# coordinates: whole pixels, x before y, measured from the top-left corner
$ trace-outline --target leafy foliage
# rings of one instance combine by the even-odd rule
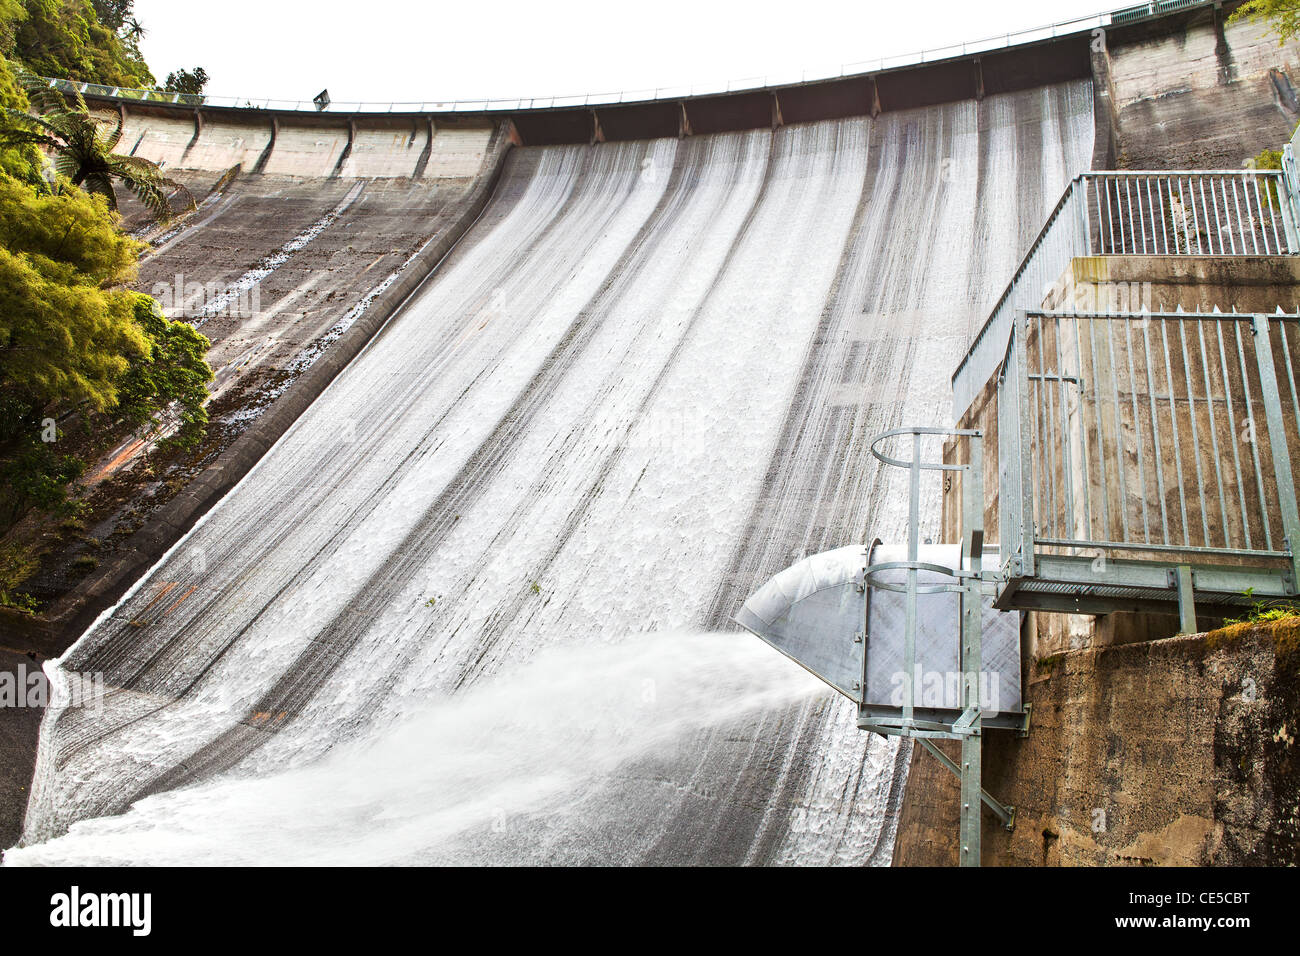
[[[0,0],[0,55],[7,56],[12,55],[15,43],[17,27],[25,17],[22,0]]]
[[[92,5],[100,22],[109,28],[116,32],[121,30],[129,18],[134,17],[133,0],[92,0]]]
[[[1266,623],[1300,616],[1300,610],[1294,605],[1281,601],[1261,602],[1254,605],[1249,613],[1245,617],[1225,619],[1225,624],[1258,623]]]
[[[209,341],[186,323],[167,320],[151,297],[127,290],[144,246],[122,234],[116,213],[117,187],[132,191],[157,214],[170,214],[169,199],[179,190],[153,163],[114,153],[122,134],[121,125],[96,120],[79,97],[71,103],[34,76],[42,74],[123,86],[150,87],[155,83],[135,45],[145,32],[135,19],[132,0],[0,0],[0,532],[32,510],[75,515],[89,506],[68,497],[86,467],[58,423],[77,423],[88,436],[99,429],[110,441],[126,427],[170,432],[169,443],[190,447],[200,439],[208,421],[204,405],[212,372],[204,357]],[[0,542],[0,604],[34,611],[33,599],[15,589],[38,568],[39,558],[30,545]],[[206,82],[205,71],[183,71],[182,82]]]
[[[1251,168],[1263,170],[1280,170],[1282,167],[1282,151],[1265,148],[1256,156],[1251,159],[1249,165]]]
[[[1300,0],[1249,0],[1230,15],[1229,22],[1237,22],[1245,20],[1266,20],[1279,38],[1281,44],[1300,36]]]
[[[1248,168],[1263,170],[1282,170],[1282,151],[1265,148],[1256,156],[1250,159],[1247,164]],[[1280,208],[1280,200],[1276,182],[1264,182],[1264,191],[1271,207],[1275,209]]]
[[[210,345],[209,340],[187,323],[167,319],[150,296],[136,295],[134,319],[151,344],[147,353],[136,357],[120,384],[117,412],[134,428],[173,416],[177,427],[175,434],[166,439],[168,443],[187,448],[195,446],[204,434],[208,420],[204,404],[207,397],[207,385],[213,378],[213,372],[204,357]],[[154,424],[150,430],[157,431],[160,427]]]
[[[168,74],[165,85],[165,91],[170,92],[193,95],[201,95],[209,79],[207,72],[201,66],[191,70],[179,69]]]
[[[171,441],[190,446],[200,439],[207,421],[203,403],[212,373],[203,357],[209,342],[186,323],[167,321],[150,297],[116,286],[133,278],[140,244],[122,234],[105,198],[66,186],[43,193],[0,173],[0,470],[5,482],[0,494],[0,521],[10,525],[28,509],[57,510],[64,498],[66,485],[81,474],[82,462],[58,449],[58,434],[51,434],[51,421],[71,413],[107,415],[132,427],[173,414],[179,429]]]
[[[29,596],[16,594],[14,589],[34,573],[39,565],[39,559],[33,548],[10,543],[0,545],[0,605],[29,611],[34,609],[34,604]]]
[[[0,170],[12,177],[38,187],[42,183],[41,173],[44,163],[36,145],[31,143],[20,143],[11,146],[0,145]],[[16,128],[14,121],[9,118],[14,111],[26,111],[30,105],[7,62],[0,58],[0,143],[6,141]],[[7,1],[0,0],[0,11]]]
[[[192,209],[194,200],[183,186],[168,179],[156,164],[141,158],[114,153],[122,135],[121,117],[111,129],[92,116],[83,98],[78,93],[72,105],[33,74],[21,72],[18,79],[35,111],[26,113],[10,108],[5,112],[13,126],[0,140],[0,146],[32,145],[44,147],[53,153],[55,170],[89,192],[105,196],[111,209],[118,208],[114,184],[119,183],[132,192],[157,216],[164,219],[171,216],[170,194],[182,194]]]
[[[138,34],[132,34],[129,24],[133,21],[133,4],[127,0],[58,0],[7,0],[0,12],[13,36],[12,56],[27,68],[40,75],[82,80],[116,86],[140,88],[152,87],[155,81],[137,47]],[[21,7],[17,15],[6,7]]]
[[[70,188],[60,194],[42,194],[0,173],[0,467],[5,483],[0,495],[1,518],[9,524],[30,507],[52,510],[63,500],[64,486],[80,474],[81,463],[57,450],[49,422],[69,410],[107,411],[118,402],[118,380],[128,371],[131,357],[148,352],[149,339],[134,320],[134,293],[105,287],[133,276],[138,245],[119,232],[104,200]]]
[[[116,382],[127,369],[127,356],[147,352],[147,339],[134,320],[134,293],[105,287],[132,278],[140,245],[119,232],[105,200],[74,189],[42,196],[11,180],[0,182],[0,394],[21,393],[37,406],[57,401],[70,405],[86,404],[102,412],[117,402]],[[7,437],[4,422],[0,422],[0,441]]]
[[[12,456],[0,463],[0,474],[4,479],[6,486],[0,497],[7,521],[11,523],[32,507],[48,512],[60,512],[68,504],[67,485],[81,477],[85,467],[83,462],[75,456],[57,453],[50,445],[24,440]]]

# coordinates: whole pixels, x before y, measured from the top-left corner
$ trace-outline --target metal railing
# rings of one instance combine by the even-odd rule
[[[1293,594],[1300,524],[1292,462],[1300,459],[1300,315],[1201,313],[1089,313],[1030,311],[1019,314],[998,380],[999,516],[1003,563],[1030,575],[1043,554],[1084,555],[1100,559],[1125,553],[1188,562],[1248,562],[1266,558],[1290,567]]]
[[[1154,0],[1156,1],[1141,4],[1118,11],[1112,14],[1112,22],[1117,25],[1137,21],[1162,14],[1190,8],[1201,5],[1194,0]]]
[[[1300,253],[1299,219],[1283,171],[1246,169],[1238,171],[1087,172],[1071,181],[952,377],[955,415],[962,416],[1002,362],[1016,313],[1041,308],[1047,295],[1075,257],[1101,255],[1269,256]]]
[[[1282,153],[1282,170],[1285,186],[1284,201],[1288,202],[1292,221],[1300,224],[1300,167],[1297,163],[1297,149],[1300,149],[1300,125],[1298,125],[1289,143],[1284,146]]]
[[[1239,172],[1098,172],[1084,176],[1088,192],[1083,214],[1097,219],[1084,225],[1091,239],[1092,255],[1143,255],[1266,256],[1300,252],[1290,211],[1282,203],[1282,176],[1276,171],[1247,170]]]
[[[1056,281],[1073,258],[1085,254],[1088,247],[1084,226],[1079,175],[1070,183],[1028,251],[953,375],[954,412],[960,418],[1002,362],[1015,315],[1020,311],[1041,306],[1047,289]]]
[[[771,89],[863,75],[959,57],[991,52],[1159,16],[1183,8],[1212,5],[1216,0],[1164,0],[1116,11],[1062,21],[1042,27],[1013,31],[974,41],[847,64],[745,78],[730,81],[559,96],[428,100],[387,102],[337,101],[326,107],[331,112],[355,113],[460,112],[516,112],[520,110],[574,108],[680,99],[689,97]],[[314,100],[176,94],[54,79],[51,84],[62,90],[91,96],[192,106],[318,112]]]

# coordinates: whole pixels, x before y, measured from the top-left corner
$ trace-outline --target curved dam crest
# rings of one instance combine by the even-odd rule
[[[60,659],[63,674],[103,674],[109,689],[102,708],[48,711],[22,844],[6,862],[153,862],[175,834],[265,792],[284,802],[329,800],[317,789],[264,783],[324,766],[360,773],[396,736],[427,766],[426,791],[460,772],[443,729],[464,718],[447,707],[510,707],[508,672],[542,658],[519,703],[542,700],[555,655],[591,647],[591,672],[570,652],[567,692],[592,697],[594,716],[614,714],[617,700],[598,691],[607,670],[643,669],[658,689],[634,719],[673,729],[649,744],[600,749],[587,771],[564,762],[563,785],[535,788],[546,767],[502,776],[537,797],[515,801],[470,786],[422,823],[411,810],[404,861],[888,863],[906,764],[896,745],[855,731],[849,709],[803,682],[786,686],[758,655],[718,653],[716,632],[751,589],[804,553],[903,531],[902,479],[877,471],[865,448],[872,435],[906,421],[943,421],[950,404],[948,373],[1070,177],[1089,165],[1093,149],[1092,85],[1082,81],[924,109],[749,132],[587,146],[514,149],[492,203],[433,277],[229,495]],[[377,783],[356,813],[336,813],[303,840],[348,835],[346,862],[390,861],[383,809],[404,784],[394,773],[391,792]],[[590,729],[567,717],[543,732],[545,753],[581,753]],[[287,851],[251,842],[237,862],[279,862]],[[681,660],[700,646],[714,699]],[[428,753],[409,734],[413,722],[428,729]],[[938,535],[937,503],[925,527]]]

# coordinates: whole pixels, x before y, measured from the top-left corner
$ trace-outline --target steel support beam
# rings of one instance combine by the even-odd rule
[[[1193,573],[1190,565],[1179,565],[1175,571],[1178,594],[1178,605],[1180,621],[1180,633],[1187,634],[1194,634],[1198,631],[1196,619]]]
[[[998,818],[1006,829],[1011,831],[1014,827],[1015,813],[1015,807],[1003,804],[981,787],[979,793],[981,802],[988,807]],[[917,738],[921,744],[939,763],[956,776],[960,778],[962,774],[961,768],[955,763],[934,744],[930,738]]]
[[[1012,576],[1000,584],[995,606],[1004,610],[1039,610],[1084,614],[1103,614],[1123,610],[1173,614],[1179,602],[1177,567],[1187,561],[1170,554],[1168,560],[1116,559],[1099,562],[1091,555],[1039,554],[1036,559],[1037,567],[1034,577]],[[1274,567],[1194,564],[1196,602],[1203,614],[1208,610],[1237,611],[1253,603],[1242,596],[1248,592],[1254,599],[1294,597],[1293,570],[1281,564],[1280,555]]]
[[[962,472],[963,568],[969,576],[965,578],[961,595],[960,644],[963,716],[954,725],[955,731],[962,727],[960,771],[961,809],[959,865],[980,866],[981,856],[982,734],[980,689],[982,665],[982,591],[981,584],[983,545],[983,484],[982,435],[977,433],[968,438],[967,464]]]

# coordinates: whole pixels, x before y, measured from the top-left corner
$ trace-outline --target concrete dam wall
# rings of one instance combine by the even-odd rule
[[[498,125],[483,122],[435,131],[433,123],[357,130],[351,151],[337,129],[282,128],[272,137],[270,124],[250,122],[194,122],[128,113],[124,136],[135,154],[159,163],[201,201],[200,208],[176,227],[152,239],[155,247],[142,264],[137,288],[155,294],[172,315],[188,317],[214,344],[209,359],[218,374],[212,400],[230,406],[229,393],[284,388],[277,375],[307,350],[321,351],[342,334],[379,287],[403,270],[426,244],[450,232],[459,234],[482,204],[506,145]],[[255,283],[258,301],[246,309],[207,292],[212,287],[235,296]]]
[[[1266,24],[1250,21],[1227,24],[1227,11],[1210,8],[1192,14],[1181,28],[1171,31],[1151,25],[1110,36],[1105,53],[1094,58],[1101,87],[1107,90],[1118,140],[1115,161],[1122,169],[1237,169],[1264,149],[1281,149],[1300,121],[1300,108],[1295,85],[1300,79],[1300,43],[1280,44]]]
[[[800,554],[903,529],[900,486],[864,452],[870,436],[903,422],[939,420],[950,403],[946,375],[1065,183],[1093,156],[1093,93],[1087,80],[879,115],[688,138],[514,149],[489,207],[435,274],[242,481],[65,655],[60,680],[103,673],[108,691],[103,708],[51,710],[46,719],[22,844],[5,860],[251,860],[889,863],[907,753],[854,730],[850,710],[767,658],[750,659],[739,636],[716,637],[747,592]],[[484,745],[491,754],[522,734],[528,746],[483,774],[447,733],[511,688],[523,712]],[[606,691],[632,679],[639,706]],[[578,718],[553,696],[560,691],[584,703]],[[396,776],[374,772],[373,760],[390,755]],[[938,500],[927,524],[938,535]]]
[[[260,310],[244,316],[178,290],[171,305],[213,339],[215,449],[205,470],[123,542],[120,559],[85,581],[29,646],[53,658],[81,635],[60,669],[66,689],[101,673],[110,691],[103,709],[50,712],[33,781],[31,752],[2,761],[0,846],[27,832],[5,861],[874,863],[948,860],[948,782],[927,757],[903,804],[910,752],[853,730],[850,710],[723,629],[750,590],[805,553],[903,531],[902,484],[865,453],[870,436],[903,423],[940,422],[949,414],[948,375],[1071,175],[1089,166],[1231,167],[1290,136],[1297,51],[1205,7],[1107,31],[1105,50],[1090,53],[1086,35],[839,82],[655,104],[493,116],[341,116],[128,104],[122,149],[158,161],[199,199],[200,210],[154,243],[138,287],[258,283]],[[936,498],[924,534],[943,536]],[[1034,748],[1038,774],[1052,747]]]
[[[383,132],[358,130],[356,150],[344,158],[333,138],[318,130],[308,145],[306,128],[275,137],[266,118],[200,122],[164,114],[127,112],[123,140],[135,155],[158,163],[193,195],[199,208],[164,230],[150,229],[145,213],[133,199],[122,203],[127,227],[147,237],[153,248],[143,259],[135,288],[153,294],[171,317],[189,320],[213,343],[207,357],[216,374],[208,406],[213,425],[204,452],[207,468],[178,501],[125,500],[121,511],[148,515],[152,523],[122,543],[121,556],[59,602],[52,613],[53,642],[74,638],[145,569],[209,506],[238,480],[342,367],[354,357],[396,306],[447,252],[485,205],[509,145],[499,125],[480,121],[439,130],[429,121]],[[135,462],[144,445],[136,440],[113,450],[90,472],[90,482],[109,480]],[[103,517],[93,531],[102,540],[121,538],[121,512]]]
[[[112,450],[90,473],[111,507],[96,520],[95,538],[121,545],[104,568],[86,580],[55,570],[36,583],[53,603],[41,627],[15,621],[40,653],[57,654],[262,454],[460,235],[487,199],[504,150],[512,143],[587,143],[761,128],[839,117],[873,116],[1095,76],[1096,136],[1092,165],[1235,165],[1282,140],[1297,116],[1287,95],[1298,47],[1280,47],[1256,25],[1225,25],[1226,11],[1201,6],[1107,29],[1101,49],[1088,33],[1067,34],[1002,51],[959,57],[869,75],[759,91],[654,103],[497,113],[317,114],[91,98],[109,120],[122,118],[128,151],[160,163],[202,202],[178,230],[150,237],[157,250],[144,263],[138,288],[157,293],[171,313],[191,319],[216,343],[209,357],[218,373],[209,410],[216,424],[202,455],[206,470],[197,486],[194,469],[170,470],[163,487],[140,501],[129,466],[141,460],[139,441]],[[198,492],[175,504],[164,490],[187,484]],[[144,228],[142,209],[127,200],[128,224]],[[328,348],[332,354],[305,383],[298,381]],[[250,288],[262,299],[245,308]],[[1145,155],[1157,141],[1160,157]],[[227,452],[239,440],[247,451]]]

